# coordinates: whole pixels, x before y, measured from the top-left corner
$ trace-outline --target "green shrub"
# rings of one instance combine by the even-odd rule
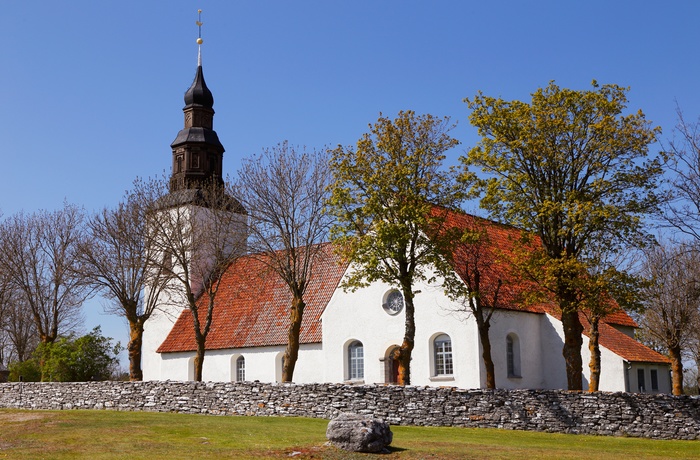
[[[38,360],[35,358],[31,358],[23,362],[14,362],[9,364],[8,369],[10,371],[8,379],[11,382],[17,382],[21,380],[29,382],[36,382],[41,380],[41,372]]]

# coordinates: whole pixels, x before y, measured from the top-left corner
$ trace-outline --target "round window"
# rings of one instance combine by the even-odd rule
[[[400,291],[396,290],[392,290],[385,295],[385,299],[383,305],[384,310],[391,315],[395,315],[399,313],[402,309],[404,304],[402,295]]]

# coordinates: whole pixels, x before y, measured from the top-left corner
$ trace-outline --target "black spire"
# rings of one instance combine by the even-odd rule
[[[203,70],[201,64],[197,68],[195,78],[191,86],[185,94],[184,101],[187,107],[196,105],[207,108],[212,109],[214,101],[213,96],[206,84],[203,74]]]

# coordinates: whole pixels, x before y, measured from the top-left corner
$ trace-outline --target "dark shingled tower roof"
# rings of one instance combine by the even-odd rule
[[[172,172],[170,180],[170,191],[175,192],[191,189],[197,189],[208,183],[223,185],[222,171],[223,155],[225,150],[213,128],[213,118],[215,112],[213,108],[214,98],[204,79],[201,55],[201,22],[197,21],[200,28],[200,38],[196,41],[200,47],[198,55],[198,63],[194,79],[191,85],[184,95],[184,128],[180,130],[172,144]]]
[[[196,74],[192,84],[185,94],[184,99],[187,108],[191,106],[198,106],[212,109],[214,102],[213,96],[206,84],[203,74],[203,69],[200,63],[197,68]]]

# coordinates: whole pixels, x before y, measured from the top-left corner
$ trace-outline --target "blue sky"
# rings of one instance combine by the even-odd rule
[[[225,148],[224,172],[234,176],[240,160],[283,141],[312,148],[353,144],[381,112],[392,117],[401,109],[450,117],[459,124],[452,134],[463,142],[449,157],[450,163],[477,141],[476,131],[468,122],[469,110],[462,100],[479,92],[508,99],[529,100],[529,94],[553,80],[561,87],[589,89],[591,80],[629,86],[629,110],[642,109],[649,120],[663,128],[663,139],[671,138],[677,103],[692,121],[700,115],[700,62],[698,58],[700,1],[597,0],[577,1],[357,0],[353,1],[253,0],[70,1],[4,0],[0,36],[2,106],[0,110],[0,149],[4,172],[0,185],[0,209],[5,214],[59,208],[64,200],[84,206],[88,211],[115,204],[135,178],[169,174],[172,141],[183,124],[183,95],[193,79],[196,66],[197,8],[202,8],[204,74],[215,99],[215,128]],[[106,333],[126,343],[126,327],[118,320],[101,314],[99,299],[86,304],[86,330],[101,322]]]

